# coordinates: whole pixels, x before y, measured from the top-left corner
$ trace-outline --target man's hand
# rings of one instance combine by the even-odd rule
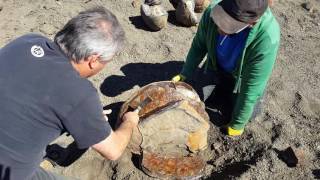
[[[115,160],[119,158],[124,151],[126,147],[130,140],[133,130],[137,125],[139,121],[139,117],[137,112],[129,112],[125,113],[122,119],[122,123],[120,125],[115,131],[111,131],[110,135],[105,139],[98,143],[92,146],[92,147],[104,157],[111,160]]]
[[[172,78],[173,83],[174,82],[184,81],[186,79],[185,76],[184,76],[180,74],[177,75]]]
[[[130,122],[131,123],[135,126],[137,126],[139,121],[139,119],[138,112],[136,112],[132,111],[134,112],[128,112],[124,114],[122,119],[122,123],[126,122]]]

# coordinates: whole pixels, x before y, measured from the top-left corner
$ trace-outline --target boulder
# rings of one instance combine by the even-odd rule
[[[209,6],[210,2],[210,0],[195,0],[195,8],[194,10],[196,13],[200,13],[204,11],[202,10],[204,10]]]
[[[156,5],[150,6],[146,4],[142,4],[141,7],[141,15],[146,25],[151,29],[155,31],[158,31],[165,27],[167,24],[168,14],[166,10],[160,5]]]
[[[195,3],[194,0],[180,0],[178,4],[176,10],[176,18],[177,22],[184,26],[191,27],[189,26],[194,26],[198,23],[198,19],[194,11],[195,7]]]

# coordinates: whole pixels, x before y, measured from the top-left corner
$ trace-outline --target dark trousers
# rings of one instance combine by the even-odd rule
[[[238,94],[233,93],[235,85],[235,80],[231,74],[221,71],[204,70],[204,67],[195,72],[193,79],[185,81],[188,83],[196,90],[202,100],[205,102],[206,108],[212,122],[218,126],[224,125],[230,122],[235,102],[237,98]],[[253,119],[259,115],[262,111],[262,104],[264,97],[263,95],[257,102],[254,109],[251,119]]]

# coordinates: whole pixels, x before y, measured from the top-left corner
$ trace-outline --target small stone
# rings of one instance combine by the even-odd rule
[[[214,143],[211,145],[211,150],[215,150],[219,149],[222,145],[222,143],[218,142]]]
[[[300,147],[293,147],[291,146],[286,149],[287,150],[282,151],[280,155],[282,159],[288,166],[289,167],[295,167],[303,165],[305,160],[305,154],[302,148]]]
[[[211,146],[211,150],[214,150],[217,154],[221,154],[222,150],[221,152],[221,148],[223,144],[219,142],[215,142],[217,143],[213,143]]]
[[[133,0],[132,3],[131,3],[134,8],[140,7],[141,5],[141,0]]]
[[[314,8],[314,5],[310,2],[305,2],[307,3],[302,3],[302,7],[307,10],[307,11],[312,12]]]
[[[293,153],[294,151],[296,158],[297,156],[298,162],[297,166],[298,165],[299,166],[304,165],[305,157],[305,153],[301,147],[297,147],[299,148],[293,148]]]

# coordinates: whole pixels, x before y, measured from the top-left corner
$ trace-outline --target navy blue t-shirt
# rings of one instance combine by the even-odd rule
[[[10,169],[10,175],[12,180],[18,180],[29,179],[38,166],[43,157],[44,153],[45,147],[62,133],[66,131],[72,135],[76,142],[79,148],[87,148],[103,140],[110,134],[111,128],[109,124],[102,115],[102,106],[97,93],[91,82],[84,78],[81,78],[68,59],[54,42],[42,36],[33,34],[28,34],[12,41],[0,50],[0,165],[3,170]]]
[[[223,35],[217,34],[216,48],[217,62],[218,66],[222,68],[222,70],[223,70],[230,73],[234,71],[237,65],[240,56],[242,55],[248,35],[250,31],[250,28],[247,28],[236,34],[227,35]]]

